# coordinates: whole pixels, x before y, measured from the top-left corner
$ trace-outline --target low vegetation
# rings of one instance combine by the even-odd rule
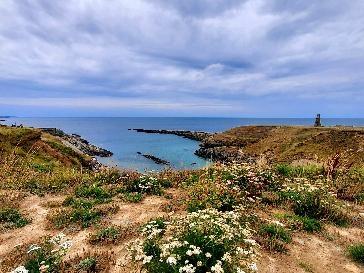
[[[251,237],[251,233],[247,222],[239,209],[229,212],[220,212],[215,209],[208,209],[190,213],[185,218],[178,218],[169,223],[165,223],[161,221],[153,221],[148,223],[142,231],[144,239],[136,241],[131,247],[134,260],[142,263],[147,272],[207,272],[211,270],[213,272],[252,272],[256,271],[255,257],[255,249],[256,243]]]
[[[19,228],[24,226],[28,224],[30,221],[21,214],[18,209],[6,207],[4,208],[0,208],[0,229],[1,227],[4,229]]]
[[[94,172],[83,166],[82,160],[50,136],[45,137],[31,131],[20,129],[12,134],[7,130],[7,142],[0,142],[0,151],[4,156],[0,161],[0,222],[1,232],[6,232],[32,224],[32,211],[24,207],[21,201],[27,197],[44,196],[45,224],[42,228],[51,234],[65,232],[70,239],[62,234],[54,237],[36,238],[8,252],[0,266],[0,271],[9,272],[112,272],[119,255],[124,255],[125,264],[132,267],[124,272],[173,273],[192,273],[205,272],[246,273],[258,271],[260,253],[282,255],[290,252],[296,236],[326,237],[330,229],[354,228],[362,231],[364,227],[362,212],[364,188],[364,173],[362,168],[338,162],[337,156],[325,163],[295,164],[245,163],[214,164],[202,170],[190,171],[178,171],[168,170],[161,172],[140,174],[136,172],[105,169]],[[348,247],[347,254],[358,264],[363,263],[364,247],[362,242]],[[308,263],[297,260],[295,264],[307,272],[320,272]],[[72,237],[78,245],[77,252],[70,256],[66,255],[72,246]],[[155,210],[152,218],[138,215],[147,210]],[[128,250],[119,254],[128,244]],[[77,235],[82,233],[82,243]],[[20,144],[15,148],[14,140]]]
[[[259,234],[261,237],[261,243],[268,249],[272,251],[282,252],[286,252],[287,251],[286,244],[290,243],[291,241],[291,236],[289,231],[285,228],[284,229],[284,225],[279,222],[278,223],[264,224],[260,227]]]
[[[349,254],[352,259],[357,262],[364,264],[364,243],[360,243],[360,244],[351,245],[348,249]]]

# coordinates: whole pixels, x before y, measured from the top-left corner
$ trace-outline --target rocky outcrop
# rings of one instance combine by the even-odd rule
[[[358,166],[364,165],[364,128],[356,128],[344,127],[340,128],[334,127],[285,126],[244,126],[235,128],[222,133],[215,134],[205,139],[201,142],[200,147],[194,154],[215,161],[232,162],[230,161],[251,162],[262,158],[270,163],[284,163],[289,164],[296,161],[305,160],[324,163],[334,155],[340,153],[344,154],[349,162]]]
[[[206,147],[202,146],[197,150],[195,151],[195,155],[207,159],[217,162],[234,162],[232,161],[241,162],[250,162],[248,163],[254,162],[254,157],[245,154],[238,148],[240,147],[232,146],[224,146]]]
[[[137,152],[137,154],[142,155],[144,157],[153,161],[157,164],[166,165],[170,165],[170,162],[149,154],[144,154],[140,152]]]
[[[138,128],[140,129],[131,129],[138,132],[156,134],[170,134],[180,136],[189,139],[199,141],[201,141],[205,139],[211,135],[210,133],[198,131],[178,130],[168,130],[146,129],[142,129]]]
[[[113,155],[113,153],[107,150],[100,147],[94,145],[90,143],[79,135],[75,134],[67,134],[61,130],[56,128],[40,128],[42,131],[61,138],[63,140],[70,144],[75,148],[84,154],[90,156],[109,157]]]

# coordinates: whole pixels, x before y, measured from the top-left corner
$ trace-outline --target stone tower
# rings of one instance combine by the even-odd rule
[[[314,126],[317,127],[321,127],[322,126],[321,123],[321,119],[320,114],[317,114],[315,121],[315,122]]]

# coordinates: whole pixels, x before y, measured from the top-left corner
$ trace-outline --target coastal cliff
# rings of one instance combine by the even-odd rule
[[[61,130],[56,128],[41,128],[42,131],[50,134],[54,136],[59,137],[63,140],[65,145],[71,146],[75,149],[89,156],[109,157],[113,155],[113,153],[112,152],[105,149],[97,146],[90,143],[79,135],[75,134],[67,134]]]
[[[263,156],[271,162],[280,163],[291,163],[298,160],[305,160],[324,161],[336,153],[346,154],[354,164],[360,165],[364,163],[364,128],[342,127],[325,127],[321,128],[313,127],[289,126],[243,126],[229,130],[225,132],[212,135],[202,140],[200,147],[195,153],[196,155],[216,161],[230,162],[235,161],[251,162]]]

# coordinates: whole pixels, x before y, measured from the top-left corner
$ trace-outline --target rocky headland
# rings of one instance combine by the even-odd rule
[[[196,155],[216,161],[230,162],[235,161],[252,162],[263,156],[271,163],[291,163],[299,160],[320,161],[320,162],[328,160],[334,154],[339,153],[345,155],[354,164],[360,165],[364,163],[364,128],[342,127],[314,127],[292,126],[244,126],[231,129],[225,132],[212,135],[202,140],[200,147],[195,153]]]
[[[266,158],[270,163],[290,163],[301,160],[325,161],[331,156],[336,153],[344,153],[351,157],[351,161],[359,165],[364,163],[364,128],[356,127],[325,127],[291,126],[241,126],[224,132],[215,134],[182,130],[167,130],[133,129],[138,132],[164,134],[172,134],[201,142],[199,149],[195,151],[195,154],[203,158],[218,162],[246,162],[251,163],[262,157]]]
[[[62,140],[66,142],[65,144],[69,146],[70,145],[77,150],[86,155],[90,156],[109,157],[113,155],[113,153],[112,152],[105,149],[97,146],[90,143],[79,135],[75,134],[67,134],[61,130],[56,128],[40,128],[42,131],[61,138]]]

